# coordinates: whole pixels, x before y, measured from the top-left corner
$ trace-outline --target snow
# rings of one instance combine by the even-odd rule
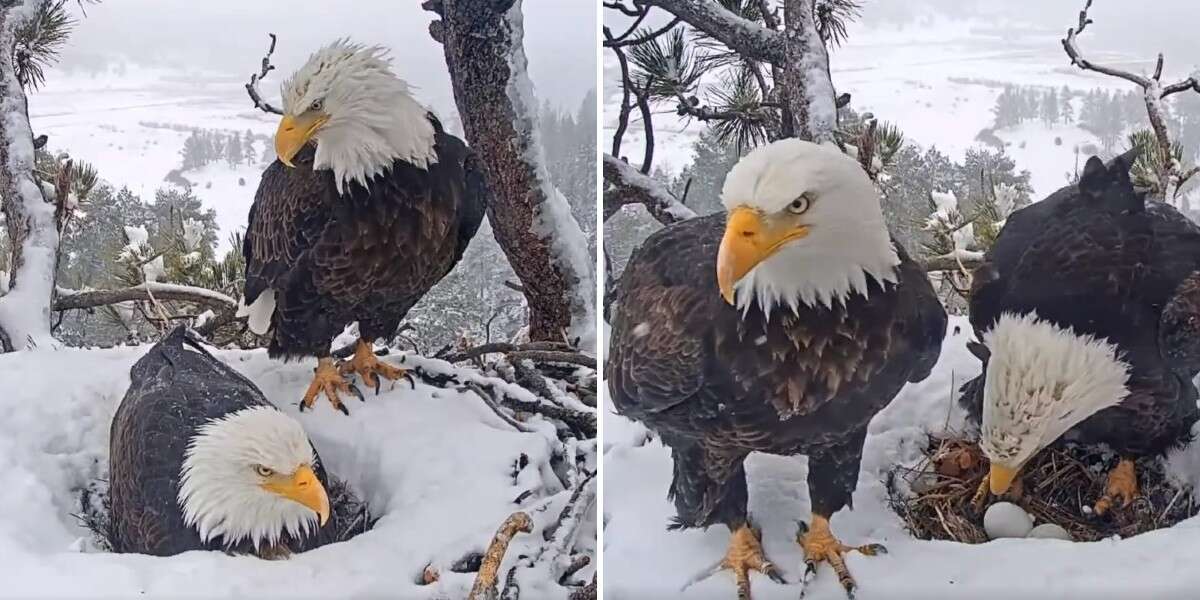
[[[570,337],[579,339],[581,347],[589,348],[595,345],[596,337],[595,325],[596,311],[595,259],[589,253],[587,240],[579,224],[571,213],[568,201],[551,183],[538,128],[538,102],[527,69],[527,61],[523,47],[524,30],[521,0],[516,0],[505,15],[510,31],[510,42],[507,59],[509,70],[506,93],[514,111],[513,128],[524,141],[525,162],[533,167],[535,180],[541,188],[542,200],[536,208],[532,230],[535,235],[550,242],[550,248],[561,272],[567,276],[571,298],[572,318]]]
[[[299,413],[296,404],[312,376],[312,362],[284,363],[268,359],[264,350],[215,351],[216,356],[255,381],[268,397],[305,427],[328,470],[349,483],[381,519],[373,530],[347,541],[274,562],[216,552],[192,552],[168,558],[100,553],[77,520],[80,488],[106,476],[109,422],[129,382],[128,369],[148,348],[144,346],[97,350],[30,351],[0,355],[0,381],[22,382],[7,389],[5,397],[13,409],[0,422],[0,564],[1,596],[29,598],[118,598],[147,597],[237,598],[289,596],[300,598],[463,598],[475,575],[450,572],[449,566],[470,551],[482,552],[501,522],[516,509],[526,510],[534,520],[534,532],[516,536],[500,572],[504,575],[522,553],[533,557],[542,545],[543,528],[556,519],[568,497],[556,482],[542,490],[552,449],[558,444],[553,425],[536,417],[526,422],[534,432],[516,433],[472,394],[417,385],[415,392],[405,383],[349,405],[351,416],[343,416],[322,399],[311,412]],[[554,558],[548,555],[535,566],[516,570],[523,598],[563,598],[563,589],[553,581]],[[414,583],[428,563],[441,571],[441,581],[426,587]],[[594,519],[587,512],[579,546],[588,547]],[[514,477],[514,465],[523,453],[530,463]],[[531,488],[535,492],[518,504],[513,501]],[[586,567],[578,577],[590,579],[593,567]]]
[[[9,198],[16,214],[25,222],[29,232],[21,243],[22,264],[14,266],[8,291],[0,300],[0,329],[15,348],[55,347],[57,343],[50,333],[50,305],[56,266],[58,235],[54,220],[54,206],[47,202],[34,176],[34,151],[25,95],[12,64],[0,68],[0,117],[6,138],[0,141],[7,145],[7,169],[14,179],[4,193],[16,193],[20,198]],[[27,0],[21,4],[7,9],[0,37],[0,46],[14,48],[14,32],[33,19],[44,0]]]
[[[1118,599],[1135,597],[1184,598],[1200,584],[1191,556],[1200,549],[1200,519],[1190,519],[1171,527],[1127,539],[1071,544],[1052,539],[1004,539],[977,545],[914,540],[888,505],[883,477],[897,464],[914,465],[920,461],[928,432],[962,432],[966,416],[954,400],[958,386],[979,372],[979,363],[965,347],[972,331],[965,317],[952,317],[939,362],[931,376],[921,383],[910,384],[870,423],[853,510],[841,510],[832,520],[833,532],[849,544],[881,542],[890,550],[880,558],[849,554],[846,562],[859,583],[859,599],[1058,598]],[[682,592],[679,588],[696,573],[715,562],[725,551],[729,535],[722,527],[669,533],[665,528],[675,509],[665,496],[672,475],[670,453],[657,440],[649,441],[645,427],[614,414],[607,398],[604,419],[605,596],[614,600],[639,600],[643,598],[718,599],[735,597],[733,577],[725,571]],[[763,528],[763,548],[792,584],[779,586],[760,574],[752,574],[753,597],[760,600],[795,600],[804,569],[802,553],[794,540],[796,521],[810,518],[806,458],[752,454],[747,461],[751,517]],[[844,600],[845,594],[829,567],[823,565],[804,598],[814,600]],[[1169,471],[1200,463],[1200,449],[1194,444],[1169,460]]]

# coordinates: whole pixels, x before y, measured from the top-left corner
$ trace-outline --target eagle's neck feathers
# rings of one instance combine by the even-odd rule
[[[1129,365],[1120,358],[1118,348],[1106,340],[1065,329],[1039,318],[1036,313],[1021,315],[1005,313],[983,337],[990,354],[986,372],[981,430],[981,448],[990,461],[1013,468],[1018,468],[1041,449],[1048,446],[1074,426],[1093,414],[1122,401],[1128,394]]]

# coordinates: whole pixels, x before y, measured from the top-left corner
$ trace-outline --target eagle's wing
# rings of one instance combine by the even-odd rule
[[[289,168],[275,160],[264,172],[250,211],[248,226],[243,245],[243,253],[246,263],[245,304],[252,304],[263,291],[276,285],[318,241],[329,220],[330,208],[329,195],[333,185],[328,171],[315,171],[310,167],[315,153],[309,146],[295,157],[296,168]]]
[[[914,362],[907,381],[915,383],[922,381],[929,376],[938,360],[946,333],[948,319],[945,311],[923,269],[909,257],[902,245],[894,242],[901,262],[899,267],[902,325],[909,345],[914,354]]]
[[[620,411],[637,404],[637,412],[660,412],[687,400],[706,386],[707,346],[701,334],[713,326],[704,319],[715,312],[709,305],[720,297],[713,293],[715,286],[696,285],[695,276],[704,272],[715,278],[711,260],[721,237],[718,230],[715,236],[707,222],[714,219],[703,217],[678,224],[646,241],[632,256],[621,278],[616,302],[644,308],[644,312],[635,316],[619,310],[610,341],[610,358],[607,368],[614,402]],[[684,256],[673,248],[700,246]],[[703,264],[691,264],[696,259]]]

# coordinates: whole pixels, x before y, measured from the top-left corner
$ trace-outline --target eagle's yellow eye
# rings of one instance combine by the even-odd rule
[[[792,214],[802,214],[810,208],[811,202],[809,195],[805,193],[790,203],[787,208]]]
[[[267,467],[260,465],[256,465],[255,469],[258,475],[264,477],[269,477],[273,475],[274,471]]]
[[[314,111],[321,111],[323,108],[323,101],[320,99],[318,99],[313,101],[313,102],[310,106],[309,110]]]

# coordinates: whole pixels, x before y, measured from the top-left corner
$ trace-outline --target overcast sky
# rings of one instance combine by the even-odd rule
[[[420,0],[109,0],[90,7],[62,55],[62,70],[101,69],[114,62],[175,68],[183,74],[192,71],[227,73],[236,78],[246,78],[264,53],[270,31],[280,36],[275,62],[284,75],[297,67],[316,48],[345,35],[359,42],[392,47],[396,72],[419,88],[418,95],[428,104],[442,105],[451,99],[442,48],[431,39],[426,30],[434,15],[420,9]],[[588,90],[595,87],[595,0],[524,0],[526,50],[537,95],[573,112]],[[283,78],[276,72],[264,87],[275,91]]]

